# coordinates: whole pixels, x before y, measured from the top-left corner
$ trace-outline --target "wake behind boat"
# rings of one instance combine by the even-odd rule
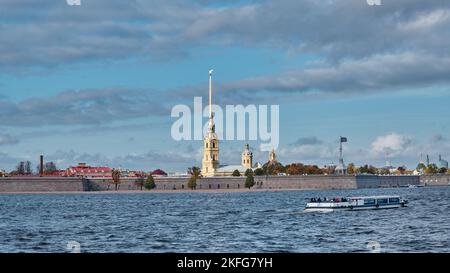
[[[308,202],[306,206],[305,211],[310,212],[331,212],[337,210],[358,210],[381,209],[385,209],[405,207],[407,205],[408,201],[404,199],[397,195],[393,195],[391,196],[379,196],[359,197],[337,198],[330,198],[319,199],[313,198]]]

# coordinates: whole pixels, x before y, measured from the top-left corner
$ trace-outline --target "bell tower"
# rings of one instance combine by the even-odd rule
[[[207,177],[214,176],[216,171],[219,166],[219,143],[217,135],[215,132],[215,126],[213,118],[214,116],[212,112],[212,76],[213,70],[209,70],[209,114],[208,129],[207,134],[204,139],[204,150],[202,164],[202,176]]]
[[[245,148],[242,154],[242,166],[246,169],[251,169],[253,165],[252,160],[252,153],[249,148],[249,145],[247,144],[246,143]]]

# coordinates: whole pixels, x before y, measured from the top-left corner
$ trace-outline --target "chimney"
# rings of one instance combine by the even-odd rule
[[[40,177],[44,176],[43,175],[44,169],[43,171],[44,163],[44,156],[42,155],[40,155]]]

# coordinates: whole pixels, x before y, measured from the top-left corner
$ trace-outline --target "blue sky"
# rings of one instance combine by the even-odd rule
[[[180,171],[201,163],[201,141],[173,141],[169,131],[175,119],[170,117],[170,109],[179,102],[193,107],[193,96],[207,96],[207,70],[215,68],[214,87],[217,104],[280,104],[280,144],[277,156],[282,163],[301,162],[323,165],[336,162],[339,135],[347,136],[349,141],[345,146],[345,161],[360,164],[384,165],[386,154],[393,164],[414,167],[422,154],[430,154],[433,161],[439,154],[450,158],[450,135],[448,106],[450,102],[450,57],[448,51],[450,44],[450,3],[443,1],[400,0],[386,3],[379,7],[369,6],[362,0],[334,1],[297,0],[265,1],[127,1],[83,0],[81,6],[67,6],[64,1],[3,0],[0,15],[0,169],[12,170],[19,161],[28,159],[36,164],[40,153],[62,168],[81,162],[134,169]],[[245,141],[221,141],[221,163],[238,164]],[[259,141],[250,141],[257,162],[266,162],[268,153],[258,151]]]

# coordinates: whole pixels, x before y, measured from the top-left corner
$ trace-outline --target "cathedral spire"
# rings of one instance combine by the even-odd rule
[[[211,119],[213,118],[212,113],[212,77],[213,69],[210,69],[209,72],[209,118]]]

